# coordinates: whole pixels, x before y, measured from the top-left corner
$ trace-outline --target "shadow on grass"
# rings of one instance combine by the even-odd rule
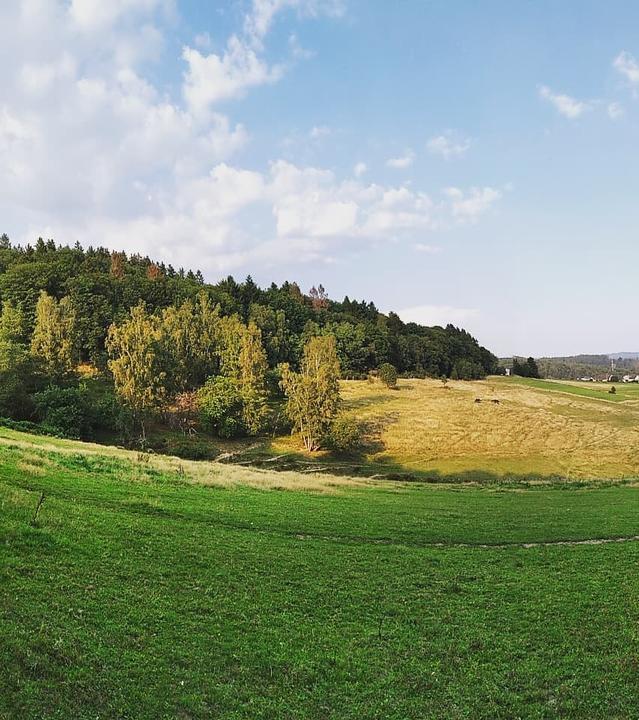
[[[320,473],[330,475],[404,483],[454,485],[462,486],[469,485],[508,489],[517,488],[546,488],[550,486],[568,489],[597,488],[637,482],[635,478],[619,479],[588,479],[572,478],[557,474],[548,474],[513,472],[499,473],[480,469],[451,472],[442,472],[438,470],[422,470],[408,469],[400,463],[387,458],[369,460],[364,453],[339,456],[327,453],[317,457],[312,457],[300,451],[279,454],[266,446],[229,460],[229,464],[239,463],[244,466],[274,471],[288,471],[300,473]]]

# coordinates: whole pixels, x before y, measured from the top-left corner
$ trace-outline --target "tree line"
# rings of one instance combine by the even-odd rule
[[[294,282],[260,289],[249,276],[241,283],[230,276],[214,284],[206,283],[201,273],[183,270],[139,256],[97,248],[67,247],[39,239],[34,246],[13,246],[5,234],[0,240],[0,415],[18,420],[62,418],[61,402],[82,394],[78,367],[100,377],[113,392],[106,391],[75,413],[66,413],[81,425],[83,413],[116,418],[111,425],[138,426],[144,435],[146,418],[169,406],[181,406],[182,422],[188,426],[189,405],[196,403],[214,432],[221,435],[256,434],[264,428],[269,396],[286,393],[288,418],[304,433],[293,408],[296,402],[317,404],[319,414],[331,415],[331,389],[339,376],[357,378],[390,364],[399,375],[449,377],[473,380],[498,371],[498,359],[465,331],[452,326],[428,328],[402,321],[395,313],[381,314],[372,302],[350,300],[332,301],[321,285],[304,294]],[[321,351],[332,370],[313,365]],[[323,388],[313,400],[313,382]],[[327,406],[321,407],[319,395],[325,396]]]

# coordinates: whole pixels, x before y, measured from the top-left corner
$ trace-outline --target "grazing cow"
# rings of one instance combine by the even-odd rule
[[[492,403],[499,404],[500,402],[500,400],[498,399],[492,399]]]
[[[476,403],[480,403],[482,402],[481,398],[476,398],[474,402]]]

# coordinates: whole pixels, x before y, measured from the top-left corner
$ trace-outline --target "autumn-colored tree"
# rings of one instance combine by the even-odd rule
[[[267,410],[266,400],[267,396],[265,378],[268,367],[267,357],[262,344],[261,333],[254,323],[250,323],[248,327],[243,334],[239,358],[240,374],[240,391],[243,403],[243,418],[248,434],[255,435],[259,433],[263,426]]]
[[[42,290],[36,306],[35,323],[31,343],[31,354],[40,361],[45,372],[52,377],[61,377],[72,371],[77,361],[76,320],[76,314],[71,300],[65,296],[59,302]]]
[[[159,318],[148,313],[143,303],[130,310],[129,316],[119,324],[112,324],[109,329],[106,344],[110,359],[108,365],[113,375],[116,392],[124,404],[130,408],[136,421],[140,423],[143,443],[146,439],[146,422],[149,416],[163,405],[167,396],[166,386],[167,366],[166,338]]]
[[[336,351],[336,345],[334,336],[318,336],[312,338],[305,344],[300,372],[294,372],[286,365],[282,366],[282,378],[281,385],[287,397],[286,411],[296,430],[300,432],[305,448],[309,451],[314,451],[319,449],[323,440],[328,433],[337,414],[340,399],[339,390],[340,369]]]
[[[156,263],[151,263],[147,268],[146,272],[148,280],[154,281],[158,280],[164,275],[161,269]]]
[[[320,285],[316,287],[315,286],[311,287],[309,294],[313,308],[313,309],[318,310],[326,309],[328,306],[328,295],[324,288],[322,284],[318,284]]]
[[[125,270],[126,254],[123,252],[115,252],[115,251],[111,253],[110,264],[110,275],[117,279],[122,279],[125,274]]]

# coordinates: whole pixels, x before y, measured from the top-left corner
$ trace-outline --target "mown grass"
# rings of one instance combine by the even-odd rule
[[[542,390],[548,390],[567,393],[587,398],[605,400],[611,402],[621,402],[632,401],[639,402],[639,384],[631,383],[613,383],[591,382],[563,381],[519,377],[515,376],[506,381]],[[613,385],[615,389],[614,393],[610,392]]]
[[[349,482],[319,477],[312,491],[296,489],[294,473],[281,491],[258,471],[224,466],[211,469],[220,482],[200,484],[208,475],[189,475],[166,460],[115,451],[100,454],[94,447],[13,434],[0,447],[0,718],[402,718],[633,718],[638,693],[639,546],[634,543],[523,548],[519,543],[631,536],[639,533],[639,489],[630,484],[588,489],[575,482],[519,490],[491,487]],[[30,524],[41,492],[46,496],[36,526]],[[297,475],[302,489],[309,478]]]
[[[342,383],[344,411],[370,426],[369,446],[358,460],[358,472],[396,476],[409,474],[419,479],[449,479],[488,475],[504,477],[562,477],[587,479],[632,478],[639,476],[639,402],[609,402],[572,393],[586,389],[564,383],[546,383],[542,381],[521,381],[517,378],[489,378],[483,381],[442,383],[434,380],[400,380],[397,391],[386,389],[379,383],[349,381]],[[297,440],[290,438],[277,438],[270,443],[270,454],[295,453]],[[639,400],[639,386],[619,390],[620,400],[633,396]],[[317,461],[328,468],[333,463],[344,465],[344,459],[336,461],[323,455]],[[554,384],[563,391],[553,391]]]

